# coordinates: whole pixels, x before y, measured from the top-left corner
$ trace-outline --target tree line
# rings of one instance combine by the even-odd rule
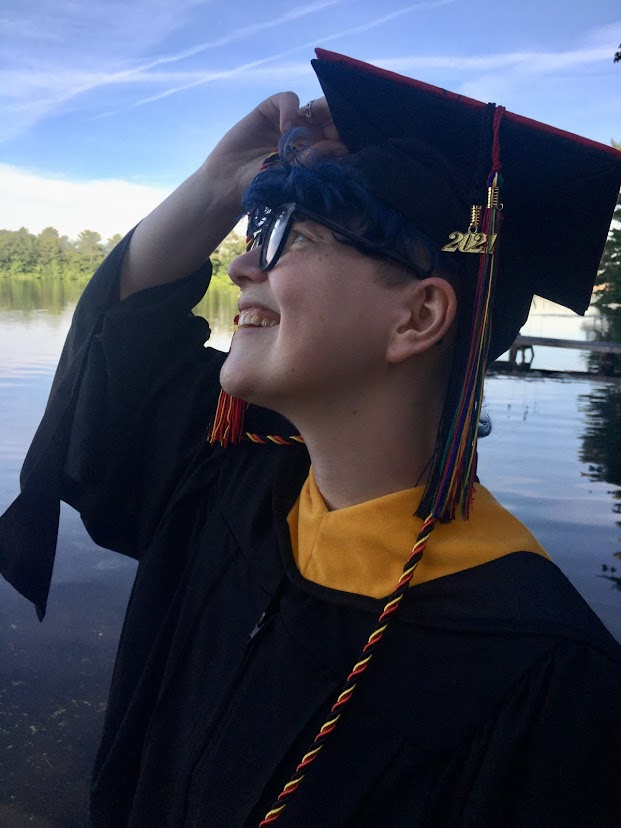
[[[35,236],[23,227],[16,231],[0,230],[0,276],[28,279],[60,279],[81,280],[89,278],[106,256],[121,240],[121,234],[116,234],[105,241],[99,233],[91,230],[84,230],[73,241],[50,225]],[[621,195],[619,196],[609,237],[602,259],[596,283],[597,289],[594,301],[607,325],[609,338],[617,339],[621,321]],[[245,250],[245,241],[238,235],[232,232],[211,255],[214,278],[221,283],[228,283],[227,268],[230,262]],[[621,145],[612,142],[620,150]]]
[[[74,241],[65,235],[61,235],[56,228],[49,226],[36,235],[23,227],[16,231],[0,229],[0,276],[22,279],[55,279],[88,280],[107,255],[121,240],[122,235],[116,234],[105,241],[97,231],[83,230]],[[214,277],[218,281],[227,282],[226,270],[230,261],[245,251],[244,239],[232,233],[224,240],[211,257]]]
[[[36,235],[31,233],[24,227],[16,231],[0,230],[0,271],[2,275],[21,278],[64,279],[80,279],[90,276],[108,253],[122,238],[119,233],[104,242],[100,234],[91,230],[83,230],[75,240],[71,240],[65,235],[61,235],[56,228],[49,226]]]

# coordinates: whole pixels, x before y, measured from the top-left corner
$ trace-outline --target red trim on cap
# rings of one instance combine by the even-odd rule
[[[477,100],[451,92],[442,88],[387,70],[372,65],[356,59],[323,49],[317,47],[315,51],[318,59],[328,62],[341,64],[349,68],[360,70],[387,80],[395,81],[444,98],[475,108],[483,108],[485,104]]]
[[[505,115],[512,122],[520,124],[526,128],[535,130],[560,138],[570,141],[572,143],[577,144],[595,152],[599,152],[621,161],[621,152],[614,147],[589,139],[585,137],[532,119],[506,110]]]
[[[473,108],[480,109],[485,107],[485,103],[412,78],[389,71],[350,57],[317,47],[315,51],[318,59],[330,63],[337,64],[388,80],[401,83],[427,93]],[[557,128],[505,110],[504,118],[525,127],[549,134],[575,143],[597,152],[602,152],[621,161],[621,152],[611,146],[596,142],[579,135]]]

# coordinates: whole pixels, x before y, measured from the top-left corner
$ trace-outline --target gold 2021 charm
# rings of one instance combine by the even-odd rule
[[[488,242],[488,234],[479,232],[471,232],[463,233],[458,231],[454,231],[449,234],[450,241],[442,247],[442,251],[449,252],[475,253],[477,254],[492,253],[497,236],[497,234],[491,234]]]

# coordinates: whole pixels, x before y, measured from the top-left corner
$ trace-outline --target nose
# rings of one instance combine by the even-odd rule
[[[230,278],[238,287],[243,288],[245,284],[250,282],[255,283],[263,281],[267,278],[267,273],[260,269],[259,262],[260,251],[258,247],[235,258],[228,266],[228,273]]]

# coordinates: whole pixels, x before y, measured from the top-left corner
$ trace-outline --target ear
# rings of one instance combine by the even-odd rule
[[[431,277],[423,280],[418,280],[396,289],[402,292],[387,351],[387,361],[392,364],[401,363],[413,356],[425,353],[447,336],[455,320],[457,309],[457,301],[454,289],[448,281],[440,277]]]

